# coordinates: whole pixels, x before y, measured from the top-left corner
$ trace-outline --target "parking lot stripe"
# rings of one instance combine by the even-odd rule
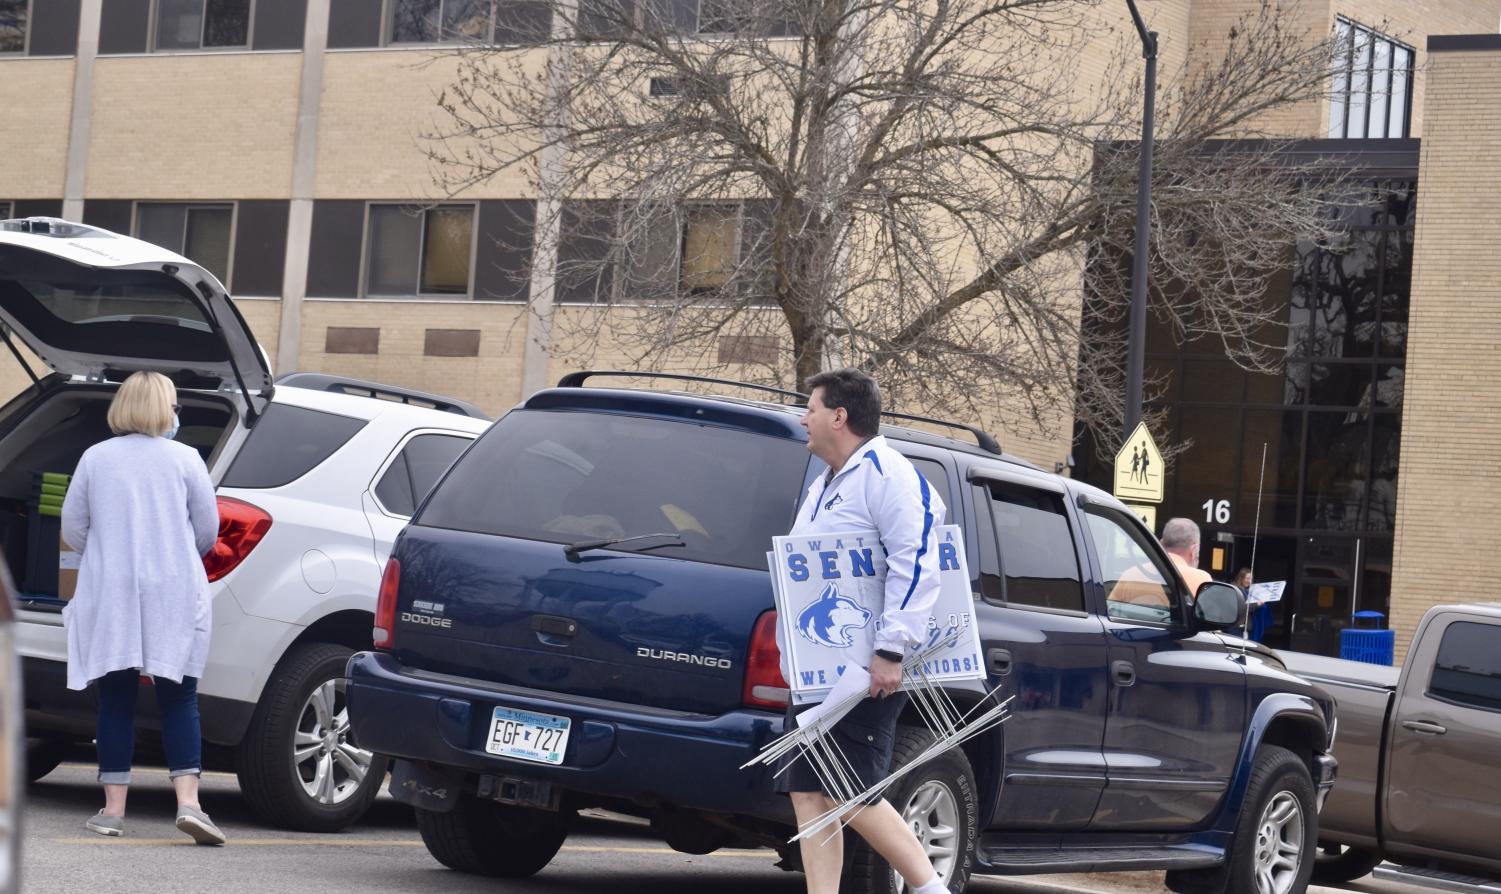
[[[294,839],[260,838],[241,839],[231,838],[226,846],[259,847],[291,846],[296,847],[423,847],[421,840],[393,839]],[[185,838],[112,838],[100,836],[56,839],[58,843],[70,845],[132,846],[195,846],[194,842]],[[562,852],[595,853],[642,854],[692,856],[680,853],[669,848],[592,846],[588,845],[564,845]],[[757,850],[728,850],[702,856],[725,858],[776,859],[776,852]]]

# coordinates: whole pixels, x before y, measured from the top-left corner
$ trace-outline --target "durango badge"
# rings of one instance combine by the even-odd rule
[[[854,600],[839,593],[835,585],[829,584],[821,592],[818,598],[803,609],[798,618],[797,629],[802,637],[816,644],[832,648],[845,648],[854,644],[849,631],[864,628],[870,621],[873,613],[859,604]]]

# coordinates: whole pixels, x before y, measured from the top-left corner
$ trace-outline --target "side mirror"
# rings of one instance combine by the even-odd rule
[[[1200,629],[1211,630],[1223,630],[1234,627],[1241,623],[1246,611],[1246,600],[1239,589],[1227,583],[1211,581],[1201,585],[1196,594],[1194,602],[1194,612],[1197,625]]]

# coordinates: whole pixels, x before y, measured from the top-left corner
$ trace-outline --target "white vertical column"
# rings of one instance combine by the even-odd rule
[[[309,262],[321,96],[328,34],[330,0],[309,0],[306,14],[301,78],[295,134],[293,168],[281,302],[281,314],[275,367],[281,372],[295,371],[299,366],[302,337],[302,314]]]
[[[566,121],[560,120],[544,130],[544,140],[550,142],[539,154],[540,178],[535,214],[533,261],[530,280],[530,300],[523,358],[522,399],[549,385],[548,374],[553,317],[555,309],[558,253],[564,182],[564,150],[557,139]],[[566,89],[572,52],[571,43],[555,43],[548,50],[548,91],[553,98],[562,97]],[[556,42],[572,38],[567,21],[575,16],[554,14],[551,34]],[[571,13],[575,4],[564,4],[563,9]]]
[[[91,127],[92,91],[99,40],[102,0],[82,0],[75,63],[74,87],[62,211],[62,218],[79,222],[83,215]]]

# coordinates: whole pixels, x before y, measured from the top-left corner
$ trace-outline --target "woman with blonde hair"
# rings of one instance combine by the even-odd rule
[[[68,687],[78,691],[97,683],[99,709],[96,743],[106,806],[85,824],[89,830],[108,836],[121,836],[134,747],[134,706],[143,676],[150,676],[160,710],[163,741],[178,805],[176,826],[200,844],[223,844],[225,837],[200,807],[198,796],[202,743],[195,685],[205,666],[210,637],[210,596],[202,558],[216,542],[219,518],[213,488],[202,459],[194,449],[172,440],[178,429],[176,389],[170,380],[157,372],[136,372],[129,376],[114,396],[106,419],[115,437],[90,447],[81,457],[64,500],[62,538],[82,555],[75,595],[63,613],[68,639]]]

